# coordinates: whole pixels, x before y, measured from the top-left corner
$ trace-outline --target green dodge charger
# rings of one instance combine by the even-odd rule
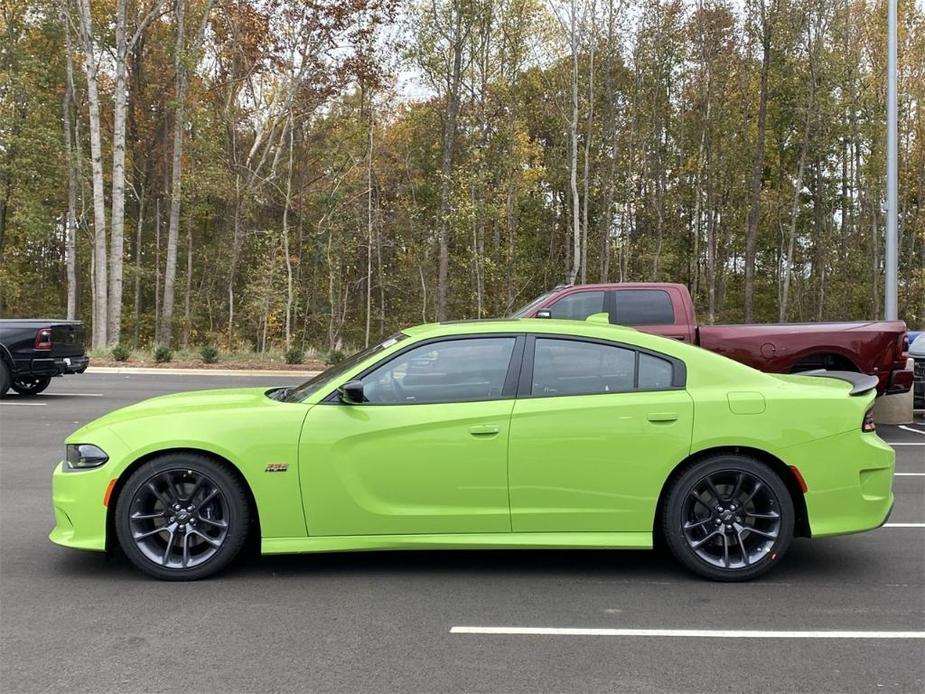
[[[607,324],[606,314],[583,322],[528,319],[431,324],[410,328],[292,388],[244,388],[193,392],[154,398],[105,415],[72,434],[53,477],[54,542],[72,548],[102,551],[118,546],[139,569],[161,580],[199,579],[227,567],[252,535],[266,554],[425,548],[650,548],[659,541],[688,569],[711,580],[752,580],[782,559],[794,536],[821,537],[874,529],[884,522],[892,507],[893,450],[875,434],[871,413],[877,378],[854,373],[822,372],[806,375],[769,375],[684,343]]]

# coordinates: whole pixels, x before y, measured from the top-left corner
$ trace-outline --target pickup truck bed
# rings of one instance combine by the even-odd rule
[[[877,377],[879,394],[907,392],[912,385],[913,373],[906,369],[905,346],[906,325],[900,321],[726,325],[699,326],[697,322],[693,302],[685,285],[669,283],[619,283],[613,284],[562,286],[536,299],[512,316],[584,319],[590,314],[607,312],[611,322],[698,345],[760,370],[775,373],[794,373],[821,369],[860,372]]]

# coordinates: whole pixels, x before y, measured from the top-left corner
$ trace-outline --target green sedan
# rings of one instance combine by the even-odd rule
[[[408,329],[293,388],[246,388],[192,392],[155,398],[112,412],[78,430],[66,440],[66,457],[53,472],[55,525],[50,540],[66,547],[102,551],[119,547],[140,570],[160,579],[186,580],[207,577],[232,562],[250,536],[266,554],[398,549],[645,548],[662,543],[683,566],[706,578],[728,581],[753,579],[781,560],[795,536],[820,537],[859,532],[881,526],[892,508],[893,450],[876,435],[870,413],[877,379],[859,374],[824,372],[808,375],[771,375],[681,342],[605,324],[596,315],[583,322],[528,319],[430,324]]]

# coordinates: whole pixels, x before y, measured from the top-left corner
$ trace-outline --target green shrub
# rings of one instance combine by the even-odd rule
[[[118,362],[123,362],[127,361],[130,356],[130,351],[126,348],[120,344],[115,346],[112,350],[111,354],[113,359]]]
[[[295,348],[290,348],[285,354],[285,360],[287,364],[302,364],[304,361],[304,353],[301,349]]]
[[[154,355],[155,362],[160,363],[167,363],[171,361],[173,357],[173,351],[169,347],[161,346],[156,348]]]
[[[214,346],[206,345],[201,348],[200,353],[203,363],[208,364],[213,364],[219,362],[219,352]]]
[[[344,360],[346,355],[340,350],[331,350],[327,355],[325,360],[328,365],[335,365],[339,363]]]

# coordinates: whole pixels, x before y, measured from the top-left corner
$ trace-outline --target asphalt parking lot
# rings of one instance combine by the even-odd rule
[[[196,583],[162,583],[142,577],[123,559],[59,548],[46,540],[53,523],[50,495],[51,470],[62,455],[63,439],[78,426],[110,410],[155,395],[183,390],[241,385],[290,384],[300,380],[286,377],[89,374],[56,380],[46,395],[0,400],[0,688],[5,692],[164,692],[403,691],[853,692],[925,690],[925,641],[898,632],[925,633],[925,420],[904,428],[882,427],[880,433],[897,451],[896,503],[889,527],[856,536],[795,542],[786,560],[763,580],[747,584],[716,584],[693,578],[656,552],[556,551],[380,553],[250,558],[216,578]],[[539,627],[547,634],[460,633],[459,627]],[[768,637],[766,631],[797,631],[799,638]],[[858,632],[885,631],[881,638],[852,638]],[[560,629],[615,630],[574,635]]]

